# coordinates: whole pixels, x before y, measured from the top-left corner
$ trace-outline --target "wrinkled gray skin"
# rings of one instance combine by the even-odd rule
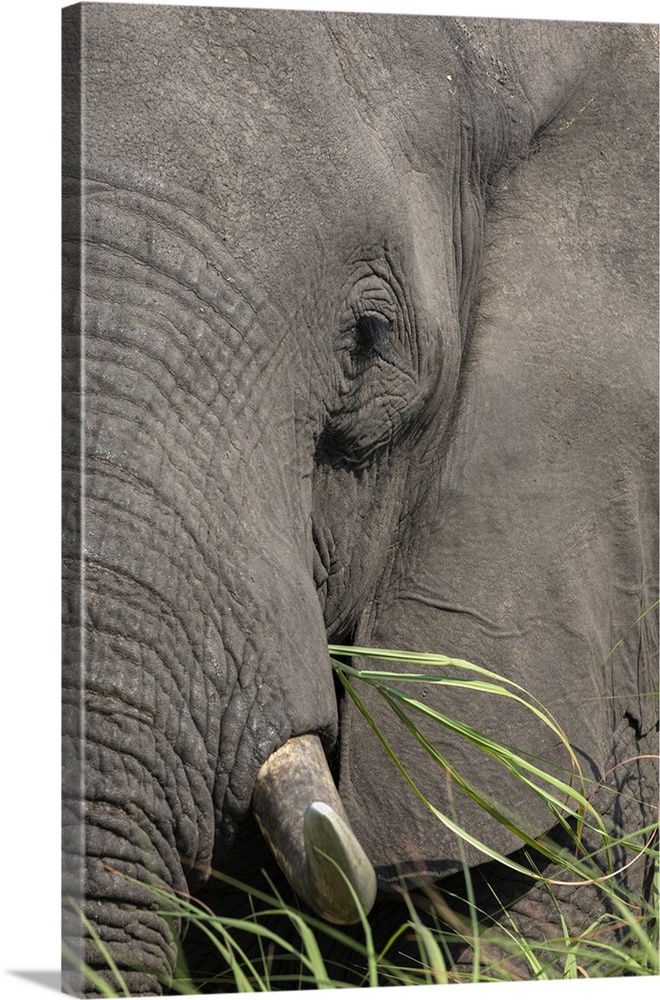
[[[249,877],[271,857],[250,813],[257,775],[273,753],[295,735],[318,734],[329,758],[349,823],[375,869],[380,891],[396,889],[401,871],[435,882],[461,867],[457,839],[416,800],[351,703],[337,704],[327,638],[365,645],[438,651],[502,672],[532,692],[561,721],[586,775],[630,792],[609,806],[616,821],[650,822],[656,790],[643,765],[616,762],[657,750],[656,616],[631,627],[656,598],[656,380],[657,31],[651,27],[100,5],[65,13],[65,391],[65,894],[78,900],[126,974],[134,996],[166,990],[174,962],[173,931],[122,873],[202,895],[210,863]],[[549,730],[514,703],[445,688],[416,692],[431,704],[562,768],[566,760]],[[445,784],[373,694],[362,695],[425,793],[493,849],[512,854],[522,842]],[[434,739],[463,772],[540,834],[554,823],[544,806],[488,759],[436,732]],[[538,893],[516,904],[520,884],[499,868],[490,875],[523,926],[551,934],[555,911]],[[80,36],[83,42],[83,264],[79,279],[76,91]],[[599,898],[565,890],[567,920],[575,930],[591,923]],[[643,891],[639,864],[624,875],[633,889]],[[70,944],[78,949],[76,919],[66,914]],[[88,941],[87,961],[104,964]],[[486,859],[468,846],[473,866]],[[374,906],[375,927],[387,905]]]

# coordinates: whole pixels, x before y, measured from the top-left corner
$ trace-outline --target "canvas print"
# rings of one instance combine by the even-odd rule
[[[658,670],[657,466],[658,26],[648,25],[126,4],[84,3],[63,10],[64,428],[63,912],[65,993],[87,997],[221,993],[657,974]]]

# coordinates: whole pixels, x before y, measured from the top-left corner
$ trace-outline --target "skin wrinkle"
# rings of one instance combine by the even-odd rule
[[[123,862],[131,865],[132,869],[148,877],[155,874],[178,889],[185,886],[179,855],[172,843],[169,809],[171,803],[163,798],[162,802],[167,804],[168,820],[161,816],[155,821],[149,817],[137,802],[127,803],[125,809],[121,803],[107,798],[102,793],[97,800],[83,803],[86,812],[88,861],[95,870],[97,880],[112,880],[116,887],[116,895],[120,898],[132,892],[142,895],[147,905],[153,907],[154,903],[149,897],[148,891],[139,886],[129,887],[124,880],[122,869],[116,872],[108,871]]]
[[[193,545],[192,552],[195,558],[205,550],[204,541],[215,535],[216,527],[207,512],[203,510],[200,502],[204,484],[192,482],[184,469],[179,469],[171,462],[169,454],[152,454],[151,459],[153,470],[151,481],[141,483],[137,477],[118,472],[127,464],[124,457],[107,452],[85,470],[90,479],[90,489],[98,494],[98,501],[116,505],[116,509],[125,509],[127,516],[138,516],[139,510],[145,510],[147,503],[157,502],[171,528],[174,523],[180,533],[185,533]],[[185,496],[188,507],[187,517],[183,517],[174,499],[167,496],[159,486],[153,484],[163,479],[156,479],[163,473],[173,471],[180,475],[187,489],[178,492],[178,499]],[[123,484],[128,495],[120,508],[120,501],[113,498],[109,489],[103,487],[107,479],[108,485],[114,481]],[[159,449],[162,441],[167,441],[167,434],[154,440],[153,435],[146,435]],[[99,406],[96,413],[102,413],[104,408]],[[209,569],[217,571],[212,564]],[[154,457],[158,463],[154,468]],[[117,416],[111,411],[110,416]]]
[[[137,789],[130,798],[123,798],[120,791],[114,799],[110,797],[109,783],[111,778],[122,777],[126,786],[138,774],[145,778],[154,776],[150,762],[142,762],[137,758],[133,758],[139,769],[133,773],[130,766],[130,757],[123,748],[121,767],[117,767],[116,748],[105,746],[99,741],[92,747],[96,751],[108,750],[115,763],[102,766],[103,756],[96,753],[91,755],[91,765],[99,770],[99,782],[89,781],[90,800],[94,802],[94,810],[91,815],[87,809],[87,822],[92,826],[104,826],[97,821],[103,816],[102,810],[107,806],[108,811],[125,813],[130,809],[139,809],[142,815],[144,842],[148,843],[153,852],[154,859],[164,860],[168,853],[175,870],[179,862],[179,853],[172,848],[176,832],[176,826],[187,835],[178,842],[192,841],[190,855],[196,857],[196,830],[191,822],[185,823],[187,812],[184,808],[184,801],[189,810],[194,800],[193,795],[173,799],[164,792],[165,785],[160,774],[158,784],[155,779],[147,784],[142,780],[139,785],[139,803],[137,797]],[[175,775],[179,782],[183,776],[175,771],[170,776],[170,786]],[[150,795],[154,786],[161,794],[151,800]],[[169,852],[163,850],[163,844],[168,844]],[[173,822],[175,816],[179,817],[178,823]],[[153,836],[156,829],[160,837]],[[186,791],[183,783],[180,791]],[[127,860],[123,856],[116,860]],[[187,789],[192,792],[192,785]],[[136,848],[141,856],[142,851]]]
[[[253,281],[246,284],[245,280],[239,280],[235,268],[226,256],[223,260],[222,272],[210,262],[218,255],[219,246],[216,235],[204,225],[198,217],[190,215],[182,204],[156,200],[152,194],[147,195],[136,188],[115,188],[106,180],[101,191],[107,187],[114,195],[130,193],[133,197],[129,206],[123,206],[134,212],[137,221],[146,216],[163,231],[183,240],[184,244],[201,254],[206,266],[213,269],[216,279],[226,289],[229,284],[234,300],[241,300],[253,314],[258,320],[266,305],[265,295],[259,292],[259,282]],[[165,277],[171,277],[174,283],[173,288],[175,292],[186,286],[206,306],[214,310],[212,298],[202,296],[199,282],[182,283],[179,271],[163,268],[160,273]],[[245,321],[235,330],[243,340]],[[230,309],[220,315],[226,323],[229,319]],[[209,293],[217,297],[217,288],[208,288]],[[186,225],[174,226],[172,222],[185,221]],[[143,262],[152,270],[153,264],[151,260]],[[113,208],[117,209],[116,198],[112,198]],[[152,204],[160,210],[149,212]],[[180,198],[184,199],[186,192],[180,192]],[[245,290],[250,287],[250,298]],[[124,280],[133,280],[129,274]],[[229,328],[233,328],[230,321]]]
[[[191,818],[190,806],[200,798],[200,792],[208,796],[209,773],[207,768],[197,767],[193,762],[186,767],[180,762],[187,756],[175,735],[170,742],[165,735],[154,733],[148,754],[146,747],[141,747],[139,752],[131,750],[131,738],[134,734],[133,727],[121,727],[115,718],[108,720],[106,740],[99,735],[87,748],[87,762],[99,772],[98,783],[88,780],[88,794],[95,807],[104,801],[111,805],[124,807],[126,803],[120,791],[114,800],[107,797],[113,780],[116,776],[118,749],[121,748],[120,769],[124,774],[140,775],[139,787],[140,800],[133,802],[133,806],[143,811],[149,805],[149,813],[156,816],[155,824],[161,831],[162,836],[167,839],[166,831],[160,828],[165,810],[154,805],[167,804],[168,821],[175,828],[187,829],[186,840],[193,840],[193,853],[199,839],[198,827]],[[156,793],[153,801],[149,803],[145,791],[145,778],[154,779],[147,783],[151,794]],[[201,828],[208,835],[211,822],[208,818]],[[135,766],[131,773],[131,761]],[[120,783],[123,790],[126,781]],[[96,712],[90,709],[90,716]]]
[[[184,336],[184,320],[179,327],[174,322],[171,315],[167,316],[159,310],[136,307],[135,312],[136,319],[142,314],[151,318],[157,315],[165,327],[175,332],[178,337]],[[143,355],[162,365],[166,372],[180,389],[180,384],[178,380],[181,376],[177,374],[174,366],[163,358],[151,354],[145,349]],[[196,400],[205,407],[205,413],[210,410],[215,402],[214,398],[204,400],[192,390],[189,395],[192,400]],[[102,300],[96,300],[100,306],[119,308],[125,304],[119,300],[114,301],[107,296]],[[131,348],[130,342],[124,341],[118,336],[114,336],[111,343]],[[211,325],[198,314],[197,318],[198,324],[204,326],[208,332],[212,331]],[[239,329],[233,321],[226,320],[228,329],[232,330],[239,336]],[[182,352],[181,363],[184,369],[189,364],[186,359],[189,352]],[[130,281],[126,280],[122,282],[124,290],[130,289]],[[163,392],[159,382],[154,380],[154,389]],[[220,386],[216,381],[216,399],[220,392]],[[214,366],[208,365],[208,373],[213,374]],[[178,304],[182,310],[186,307],[182,299]],[[198,356],[203,363],[208,364],[200,352]],[[88,296],[89,301],[94,301],[94,296],[92,292]],[[191,373],[196,370],[190,365]],[[201,339],[201,334],[198,334],[196,339]],[[142,290],[139,286],[136,282],[136,288]],[[195,384],[195,380],[191,380],[191,384]]]
[[[182,790],[187,787],[190,792],[188,808],[182,810],[172,807],[174,829],[187,829],[195,844],[200,840],[197,829],[208,837],[213,833],[212,810],[208,809],[206,820],[199,822],[199,826],[191,826],[192,820],[188,820],[192,803],[210,799],[216,765],[213,756],[208,755],[205,748],[208,741],[203,740],[193,718],[185,711],[174,712],[173,701],[167,694],[164,698],[160,698],[153,712],[153,725],[162,728],[161,746],[159,755],[157,743],[150,744],[150,749],[163,759],[164,764],[159,773],[162,789],[169,789],[162,801],[170,802],[172,787],[178,799]],[[105,747],[109,754],[116,750],[122,728],[118,726],[116,717],[110,717],[102,721],[99,717],[99,725],[103,726],[106,722],[109,733],[106,745],[97,733],[95,750]],[[134,755],[136,760],[145,768],[145,776],[156,773],[155,759],[149,754],[144,760]],[[89,698],[93,707],[89,708],[88,719],[90,726],[99,714],[94,707],[96,698]],[[98,784],[90,778],[87,791],[90,796]],[[87,751],[86,766],[91,766],[94,756]],[[133,729],[124,727],[128,734],[126,742],[129,746]],[[111,763],[109,771],[111,777],[117,763]],[[190,856],[194,857],[196,851],[189,847]],[[143,806],[146,801],[140,792],[140,801]],[[122,761],[128,757],[125,750]],[[124,801],[120,797],[119,806]]]
[[[197,535],[191,526],[187,524],[176,505],[170,502],[166,495],[154,485],[147,486],[135,475],[131,471],[109,458],[96,456],[95,465],[104,471],[108,468],[107,476],[111,481],[120,482],[131,486],[139,493],[143,493],[155,499],[161,509],[167,510],[170,515],[176,519],[180,528],[185,531],[192,542],[201,555],[205,550],[201,537]],[[204,519],[202,507],[193,503],[201,525],[205,530],[207,537],[214,533],[215,526],[213,522]],[[117,509],[133,513],[132,509],[128,506],[122,507],[119,502],[107,497],[106,502],[110,504],[114,503]],[[190,498],[190,490],[194,491],[194,487],[191,482],[188,487],[188,495]],[[173,462],[171,467],[176,468]]]
[[[174,615],[170,613],[170,619],[174,625],[176,625],[178,631],[184,623],[184,619],[179,615]],[[162,628],[163,621],[160,610],[154,616],[154,622],[159,622],[159,628]],[[191,650],[195,648],[196,643],[193,637],[188,632],[187,639],[191,646]],[[114,640],[121,639],[121,634],[117,632],[115,623],[114,630],[111,635]],[[158,594],[154,594],[158,605],[162,608],[162,597]],[[90,572],[91,564],[88,564],[88,582],[92,583],[93,577]],[[142,616],[143,625],[145,620],[144,615],[145,609],[143,601],[140,605]],[[124,587],[127,579],[125,571],[120,577]],[[96,626],[97,635],[102,632],[97,621]],[[169,660],[172,657],[164,655],[164,662]],[[103,589],[102,593],[107,593],[107,584]],[[145,586],[144,581],[140,581],[141,589]],[[153,647],[149,647],[151,653],[156,652]],[[130,627],[125,637],[128,637],[131,631]],[[143,671],[145,666],[143,661],[141,665]],[[206,683],[209,684],[211,678],[208,678]],[[209,693],[213,689],[209,687]],[[207,700],[209,706],[212,703]],[[176,714],[180,717],[180,712]]]
[[[92,401],[98,415],[103,415],[116,419],[126,419],[125,408],[121,406],[117,407],[117,400],[126,404],[133,403],[132,397],[118,392],[112,395],[88,393],[88,401]],[[159,420],[159,426],[163,427],[163,433],[157,438],[151,433],[151,440],[155,442],[161,450],[162,454],[161,460],[163,469],[166,465],[174,471],[183,476],[184,472],[183,467],[177,467],[173,459],[174,451],[167,452],[164,447],[171,438],[163,424]],[[123,468],[118,456],[109,451],[105,454],[100,454],[95,460],[96,464],[117,470]],[[147,432],[147,424],[139,423],[136,415],[133,419],[132,426],[135,431]],[[203,489],[188,479],[188,487],[192,494],[203,495]],[[191,503],[195,505],[201,521],[203,521],[201,508],[191,499]],[[150,407],[148,411],[151,417],[158,419],[158,413]],[[156,381],[147,376],[146,381],[156,389],[157,385]],[[143,491],[155,489],[152,485],[141,484]],[[207,521],[207,534],[212,528]],[[197,425],[198,436],[201,430],[201,425]],[[160,493],[160,497],[165,501],[161,491],[154,491]],[[128,477],[131,472],[124,470]],[[200,457],[205,453],[199,450]],[[168,502],[169,506],[174,510],[173,506]],[[134,485],[138,481],[134,478]]]
[[[145,931],[151,929],[153,945],[152,958],[155,962],[155,969],[165,975],[172,966],[176,952],[174,937],[178,930],[177,922],[170,928],[166,919],[150,912],[154,905],[153,899],[149,899],[148,893],[138,890],[104,870],[99,870],[96,879],[90,870],[90,897],[87,902],[90,917],[101,927],[101,918],[108,923],[102,926],[112,929],[114,916],[117,923],[123,922],[124,931],[128,936],[129,928],[126,924],[126,900],[131,900],[136,907],[143,910],[140,921],[130,921],[134,924],[144,925]],[[130,985],[133,977],[136,981],[136,989],[143,988],[141,974],[129,972],[124,973],[125,981]],[[133,931],[127,939],[127,949],[125,953],[130,970],[131,964],[130,957],[137,927],[133,927]],[[96,951],[96,947],[90,943],[90,960],[96,965],[103,968],[103,959]],[[141,867],[136,873],[139,878],[148,880],[152,878],[152,873]],[[113,893],[111,887],[115,883],[115,893],[121,904],[114,904],[112,897]],[[95,892],[101,893],[101,903],[97,902],[94,897]],[[110,931],[110,939],[117,940],[119,936]],[[121,962],[121,950],[116,955],[117,960]],[[139,936],[143,935],[144,931],[140,929]],[[94,832],[93,826],[90,832]]]
[[[194,857],[199,836],[196,827],[192,822],[191,804],[195,801],[193,786],[189,785],[189,797],[187,802],[181,800],[186,785],[180,772],[177,781],[156,781],[152,762],[135,759],[137,766],[136,776],[142,776],[138,782],[140,800],[127,811],[127,803],[120,790],[116,801],[104,800],[110,778],[117,782],[117,745],[109,747],[108,754],[114,763],[104,769],[100,795],[86,807],[89,813],[88,849],[94,856],[98,842],[95,838],[96,825],[114,831],[121,841],[115,858],[122,870],[126,870],[126,861],[133,853],[139,869],[127,872],[138,878],[151,877],[152,864],[156,863],[161,866],[160,874],[166,882],[184,890],[186,885],[179,862],[179,852],[174,848],[173,837],[178,833],[181,838],[179,844],[189,843],[189,853]],[[165,773],[172,775],[178,772],[172,769],[175,753],[161,736],[161,747],[171,752],[162,760]],[[145,812],[145,791],[147,787],[158,794],[161,805],[155,810],[153,804],[149,810],[151,818]],[[112,876],[116,880],[118,898],[126,898],[136,891],[117,876]],[[135,841],[128,833],[138,818],[143,846],[134,846]],[[144,844],[152,845],[153,856],[145,859],[143,851]],[[125,746],[121,758],[122,772],[128,758]],[[98,876],[106,881],[109,874],[99,869]],[[112,855],[104,854],[104,862],[113,864]],[[103,836],[100,845],[108,850],[107,837]],[[94,795],[94,785],[90,782],[90,792]],[[176,798],[172,799],[172,788],[176,793]],[[91,749],[103,748],[95,744]],[[195,796],[199,799],[199,788]]]
[[[177,647],[181,656],[181,645],[179,636],[181,629],[177,619],[171,615],[169,621],[159,614],[149,615],[145,608],[144,613],[146,625],[153,624],[154,631],[147,630],[151,636],[156,635],[159,639],[150,641],[133,638],[130,629],[122,630],[120,626],[111,631],[103,628],[101,621],[94,621],[94,630],[100,639],[105,638],[114,642],[124,640],[128,645],[122,647],[123,654],[134,666],[138,666],[154,682],[154,692],[158,693],[157,682],[162,674],[158,671],[149,676],[147,662],[143,656],[146,651],[164,666],[168,666],[170,657],[166,655],[169,643],[164,644],[163,631],[165,626],[176,626],[166,634]],[[198,728],[190,711],[191,706],[195,704],[191,696],[185,701],[183,696],[186,692],[186,681],[179,678],[179,684],[173,687],[169,693],[175,694],[178,705],[176,716],[176,722],[179,728],[183,719],[191,723],[197,732]],[[217,700],[213,695],[214,686],[208,683],[212,680],[217,682],[217,678],[204,677],[208,686],[206,700],[209,710]],[[95,683],[103,692],[104,697],[112,699],[112,684],[109,691],[97,676]],[[88,684],[86,692],[89,697],[93,697],[97,690]],[[142,657],[130,656],[131,647],[141,651]],[[118,703],[121,704],[121,698],[115,696]],[[188,660],[194,661],[191,655]],[[199,709],[200,705],[194,705]]]
[[[358,470],[354,473],[340,467],[332,470],[339,497],[346,497],[353,518],[358,517],[361,525],[360,532],[355,535],[362,540],[354,551],[341,552],[336,534],[330,521],[323,526],[324,534],[325,565],[328,572],[324,613],[327,634],[331,636],[344,636],[352,632],[365,603],[365,589],[374,585],[370,577],[374,567],[363,568],[363,563],[382,537],[391,537],[398,522],[398,503],[390,501],[387,505],[378,502],[377,478],[387,478],[395,461],[388,450],[382,456],[382,465]],[[319,474],[315,488],[324,494],[328,487],[326,477]],[[365,505],[363,497],[374,497]],[[363,492],[357,493],[359,487]]]
[[[161,609],[165,609],[173,620],[179,621],[178,615],[171,603],[166,600],[163,595],[139,578],[136,574],[132,574],[124,568],[117,569],[109,565],[107,561],[103,562],[88,557],[85,562],[88,569],[95,569],[109,572],[125,583],[130,582],[137,585],[142,592],[147,592],[154,596]],[[178,573],[179,569],[179,563],[171,552],[171,537],[165,532],[160,533],[164,543],[158,551],[160,557],[166,559],[171,566],[173,572]],[[110,499],[103,499],[103,505],[124,513],[125,509],[116,504]],[[204,588],[200,588],[200,593],[206,592],[210,589],[217,589],[217,583],[209,585],[208,579]],[[188,633],[187,637],[190,643],[191,649],[195,649],[195,641],[193,636]],[[88,576],[88,585],[93,586],[93,576]],[[199,602],[196,609],[201,613],[204,608]]]
[[[182,353],[183,372],[179,372],[178,378],[181,379],[187,368],[194,373],[197,380],[199,373],[193,365],[195,357],[204,365],[206,374],[210,376],[213,383],[217,386],[217,366],[210,363],[196,343],[192,342],[188,336],[186,347],[188,349]],[[243,329],[239,331],[232,321],[232,316],[225,311],[223,315],[218,314],[230,330],[234,330],[237,335],[236,347],[241,348],[248,358],[249,344],[244,335],[250,328],[250,324],[243,324]],[[180,305],[183,311],[189,307],[189,303],[180,295],[181,287],[172,276],[163,272],[163,277],[168,277],[173,283],[173,290],[178,293],[174,298]],[[131,289],[132,279],[124,276],[122,280],[122,291],[125,293]],[[196,298],[214,313],[215,308],[212,302],[204,300],[198,294]],[[184,324],[180,327],[175,327],[170,314],[168,318],[168,324],[174,328],[180,336],[183,332]],[[107,289],[104,298],[98,302],[103,305],[112,304],[112,299],[107,298]],[[93,288],[89,287],[87,294],[89,301],[94,301]],[[194,386],[196,380],[190,379],[191,396],[195,398]],[[198,315],[198,319],[208,329],[209,325],[207,317],[202,320]],[[141,294],[139,298],[143,297],[144,289],[135,282]],[[234,363],[238,364],[241,359],[240,351]],[[159,296],[164,296],[162,287],[158,292]],[[90,261],[90,273],[93,273],[93,265]],[[149,272],[153,273],[153,267],[149,264]],[[118,300],[114,304],[117,305],[125,300]],[[113,337],[113,341],[122,342]],[[153,309],[149,314],[154,315]],[[170,303],[172,297],[170,292]]]
[[[148,351],[142,351],[142,358],[148,358],[173,378],[175,391],[172,396],[168,396],[164,388],[163,380],[156,375],[152,376],[137,368],[133,368],[124,362],[115,364],[118,371],[126,371],[147,379],[153,392],[161,396],[164,403],[172,407],[172,401],[176,394],[176,390],[181,390],[181,383],[176,380],[173,373],[173,369],[169,367],[165,360],[154,355],[149,355]],[[189,402],[199,403],[201,412],[207,420],[211,415],[212,409],[202,397],[192,392],[187,394]],[[117,390],[109,398],[113,402],[118,399],[128,402],[134,402],[129,394],[123,395]],[[129,349],[133,346],[127,341],[123,341],[118,337],[114,337],[112,344],[121,344]],[[156,416],[158,411],[154,410],[152,400],[148,402],[152,416]],[[220,387],[216,383],[216,394],[220,395]],[[111,371],[107,371],[105,375],[109,375]],[[198,429],[202,426],[200,421]]]
[[[501,625],[471,608],[458,606],[443,601],[441,597],[436,597],[420,590],[397,590],[399,599],[414,601],[439,610],[460,614],[465,614],[484,625],[486,634],[504,637],[523,636],[528,629],[522,628],[511,630],[504,629]]]

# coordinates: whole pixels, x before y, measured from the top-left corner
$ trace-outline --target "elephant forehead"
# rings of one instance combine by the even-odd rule
[[[335,216],[367,218],[400,200],[409,174],[420,170],[432,173],[451,190],[451,175],[462,154],[461,121],[477,113],[446,22],[433,19],[368,18],[350,15],[162,7],[98,7],[84,10],[87,77],[85,87],[90,157],[110,168],[133,164],[149,185],[179,185],[210,198],[219,230],[226,236],[236,230],[236,251],[249,253],[251,243],[275,247],[286,244],[289,254],[298,240]],[[483,130],[469,140],[501,145],[501,129]],[[314,208],[324,204],[325,219]]]
[[[352,21],[340,37],[331,16],[288,12],[152,7],[143,10],[126,6],[120,9],[97,7],[85,12],[86,55],[91,68],[87,99],[103,108],[100,123],[92,115],[89,126],[107,132],[108,145],[112,145],[113,116],[144,139],[158,133],[163,124],[172,125],[172,142],[166,152],[172,155],[180,144],[194,164],[196,153],[222,152],[221,142],[229,154],[241,143],[257,157],[261,145],[279,140],[290,154],[288,169],[295,169],[294,157],[313,141],[340,155],[360,112],[368,118],[363,124],[380,126],[387,117],[392,130],[392,106],[408,96],[418,98],[406,111],[409,126],[429,105],[422,91],[428,88],[417,64],[401,58],[405,48],[392,60],[381,20],[363,27],[363,45],[370,45],[369,59],[351,37],[360,22]],[[102,81],[110,82],[115,102],[105,105]],[[393,93],[393,83],[405,89]]]
[[[444,131],[448,123],[457,123],[461,96],[457,90],[459,61],[447,22],[434,19],[374,18],[362,15],[276,11],[214,11],[205,39],[216,61],[206,63],[210,88],[219,77],[225,89],[216,91],[224,103],[248,105],[258,116],[263,110],[290,123],[300,124],[320,142],[325,135],[329,148],[347,138],[347,131],[371,130],[381,143],[393,138],[418,150],[430,125]],[[438,130],[432,136],[433,158],[438,156]]]

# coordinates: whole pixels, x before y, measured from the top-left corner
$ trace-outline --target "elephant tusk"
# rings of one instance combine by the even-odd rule
[[[259,771],[252,800],[253,810],[259,826],[279,865],[295,892],[324,919],[337,924],[351,924],[360,921],[360,908],[366,913],[370,911],[376,896],[376,877],[373,867],[350,827],[318,737],[307,735],[292,738],[268,758]]]

